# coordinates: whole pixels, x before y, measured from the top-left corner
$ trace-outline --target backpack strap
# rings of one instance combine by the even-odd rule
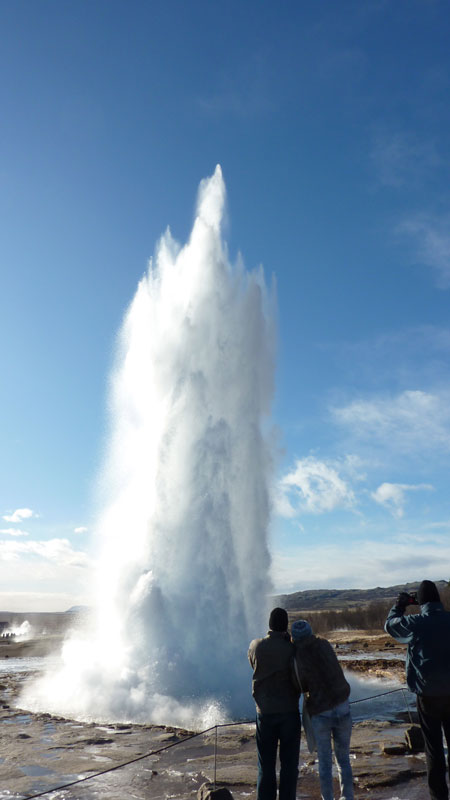
[[[303,693],[303,689],[299,673],[296,659],[296,655],[294,653],[293,658],[293,663],[294,683],[296,684],[296,688],[300,690],[301,693]]]

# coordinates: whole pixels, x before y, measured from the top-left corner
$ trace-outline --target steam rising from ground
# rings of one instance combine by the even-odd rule
[[[14,636],[16,640],[25,641],[33,637],[33,630],[28,620],[24,620],[20,625],[15,625],[13,624],[3,631],[3,636]]]
[[[270,455],[261,430],[262,419],[270,407],[273,373],[273,314],[262,271],[247,273],[241,264],[231,266],[220,234],[226,193],[219,165],[213,176],[200,184],[197,213],[188,244],[181,249],[168,230],[159,243],[154,261],[140,284],[123,322],[111,387],[111,434],[102,484],[106,503],[98,528],[101,552],[95,625],[89,636],[73,637],[64,644],[61,668],[31,687],[21,702],[31,708],[87,719],[149,721],[189,726],[206,725],[230,716],[240,717],[251,711],[250,674],[246,654],[249,640],[265,631],[269,559],[267,543]]]

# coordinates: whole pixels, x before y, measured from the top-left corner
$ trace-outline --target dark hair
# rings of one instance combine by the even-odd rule
[[[430,602],[440,602],[440,596],[437,588],[434,582],[427,580],[423,580],[419,586],[417,598],[420,605]]]
[[[271,611],[269,621],[269,626],[270,630],[278,632],[286,632],[288,627],[288,617],[287,613],[284,609],[280,608],[276,608]]]

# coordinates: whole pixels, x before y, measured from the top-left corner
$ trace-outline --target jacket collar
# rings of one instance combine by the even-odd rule
[[[282,638],[290,640],[290,637],[287,631],[282,632],[269,630],[267,635],[271,638]]]
[[[428,602],[420,606],[420,614],[428,614],[433,613],[437,611],[444,611],[443,603],[439,602]]]

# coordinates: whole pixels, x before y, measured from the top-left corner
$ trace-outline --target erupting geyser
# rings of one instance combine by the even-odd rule
[[[111,432],[102,484],[105,510],[98,523],[99,568],[95,619],[92,632],[74,635],[64,644],[61,666],[30,687],[20,705],[84,719],[168,723],[195,726],[246,714],[252,707],[247,649],[249,640],[265,631],[269,558],[267,542],[271,457],[261,429],[263,417],[270,409],[273,374],[273,308],[261,270],[248,274],[241,263],[231,267],[220,232],[226,192],[219,165],[213,176],[200,184],[197,213],[189,241],[182,249],[167,232],[160,241],[153,264],[140,284],[123,322],[111,384]]]

